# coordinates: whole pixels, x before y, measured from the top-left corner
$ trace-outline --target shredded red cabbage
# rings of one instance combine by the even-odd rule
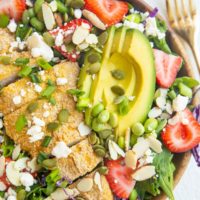
[[[200,167],[200,144],[198,145],[192,149],[192,153],[195,159],[195,161],[196,161],[198,166]],[[200,124],[200,105],[199,105],[194,109],[193,114],[193,115]]]
[[[157,7],[156,7],[153,9],[154,10],[150,12],[149,17],[153,18],[154,17],[157,15],[158,11],[159,11]]]
[[[56,182],[56,186],[59,187],[60,187],[63,182],[66,181],[70,184],[72,184],[73,181],[67,177],[65,176],[66,177],[62,177],[61,179]]]

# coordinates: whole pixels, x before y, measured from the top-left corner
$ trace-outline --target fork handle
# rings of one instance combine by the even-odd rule
[[[191,47],[195,60],[198,67],[200,73],[200,53],[196,47],[195,49],[195,45],[191,45]]]

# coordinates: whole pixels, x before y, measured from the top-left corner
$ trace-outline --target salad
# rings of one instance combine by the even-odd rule
[[[172,51],[166,40],[166,34],[167,28],[164,22],[156,18],[159,9],[155,8],[152,13],[139,11],[126,1],[108,0],[0,0],[0,7],[0,111],[0,200],[63,200],[67,199],[80,200],[145,200],[152,199],[164,192],[169,199],[174,200],[173,191],[173,183],[175,168],[172,157],[177,153],[182,153],[192,149],[196,160],[200,163],[199,156],[200,129],[199,120],[200,108],[192,106],[193,89],[199,85],[198,81],[186,76],[180,77],[179,72],[184,65],[183,59]]]

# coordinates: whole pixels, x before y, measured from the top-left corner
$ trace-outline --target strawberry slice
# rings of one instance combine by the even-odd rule
[[[185,109],[182,113],[181,118],[189,122],[188,124],[186,123],[187,124],[181,122],[182,120],[175,125],[170,125],[168,124],[165,129],[162,133],[161,135],[163,142],[166,146],[171,152],[178,153],[185,152],[190,150],[198,144],[200,143],[200,126],[193,116],[190,110],[189,109]]]
[[[157,84],[162,87],[165,88],[169,88],[173,83],[181,66],[182,62],[183,61],[181,57],[167,54],[165,52],[155,49],[154,50],[155,61],[156,69],[156,76]]]
[[[25,0],[1,0],[0,3],[0,13],[6,14],[11,17],[9,18],[13,18],[17,21],[19,21],[21,18],[23,13],[26,8],[26,4]]]
[[[125,15],[127,14],[128,10],[128,6],[127,2],[120,1],[116,0],[85,0],[85,9],[86,9],[92,12],[98,16],[102,22],[109,26],[110,26],[117,23],[122,20]]]
[[[87,28],[91,31],[92,27],[92,24],[88,21],[84,19],[75,19],[71,21],[67,23],[66,23],[62,26],[55,29],[49,32],[52,36],[56,38],[59,33],[61,33],[62,34],[64,39],[62,40],[66,41],[66,39],[69,43],[71,39],[73,34],[77,27],[82,26],[86,27]],[[55,49],[59,52],[66,58],[72,62],[76,62],[77,60],[80,56],[80,52],[76,51],[76,49],[71,50],[70,52],[66,50],[67,49],[62,47],[62,46],[54,46]]]
[[[133,170],[132,169],[125,166],[124,159],[120,159],[116,160],[108,160],[106,163],[107,168],[108,166],[108,173],[106,176],[108,182],[114,194],[120,198],[127,198],[129,197],[131,192],[135,185],[135,181],[132,179],[131,175],[133,172]]]

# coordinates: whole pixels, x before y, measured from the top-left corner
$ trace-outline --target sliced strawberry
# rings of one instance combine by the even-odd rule
[[[194,147],[199,143],[200,143],[200,126],[193,116],[189,109],[185,109],[182,113],[181,118],[189,122],[188,124],[183,124],[181,121],[179,122],[175,125],[170,125],[168,124],[165,129],[162,133],[161,135],[163,142],[170,151],[175,153],[179,153],[188,151]]]
[[[92,28],[92,24],[88,21],[84,19],[75,19],[71,21],[67,23],[66,23],[62,26],[55,29],[51,31],[50,32],[51,35],[55,37],[60,33],[63,34],[64,41],[67,40],[71,40],[72,35],[78,26],[83,26],[87,28],[91,31]],[[67,48],[62,48],[62,46],[54,46],[54,48],[64,56],[64,57],[73,62],[76,62],[77,60],[80,56],[80,52],[76,51],[76,49],[73,50],[69,52],[65,49]]]
[[[132,169],[125,166],[124,161],[123,159],[119,159],[115,161],[112,160],[108,160],[106,163],[107,168],[108,166],[108,173],[106,176],[108,182],[114,194],[120,198],[127,198],[129,197],[131,192],[135,185],[135,181],[132,179],[131,175],[133,172],[133,170]]]
[[[128,6],[127,2],[120,1],[116,0],[85,0],[85,9],[86,9],[92,12],[98,16],[102,22],[109,26],[117,23],[122,20],[125,15],[127,14],[128,10]]]
[[[169,88],[173,83],[181,66],[182,62],[183,61],[181,57],[167,54],[165,52],[155,49],[154,50],[155,61],[156,69],[156,76],[157,84],[162,87],[165,88]]]
[[[0,13],[8,14],[7,15],[11,17],[9,18],[13,18],[17,21],[19,21],[21,18],[23,13],[26,8],[26,4],[25,0],[1,0],[0,3]]]

